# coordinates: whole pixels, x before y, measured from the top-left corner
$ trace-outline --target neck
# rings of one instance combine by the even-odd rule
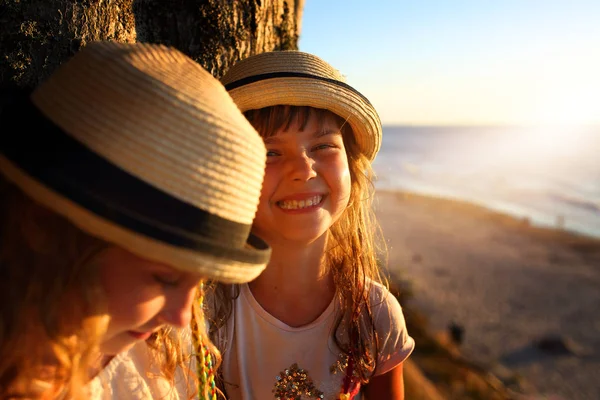
[[[106,367],[114,357],[114,356],[104,354],[99,352],[95,357],[95,359],[92,363],[89,368],[89,375],[91,379],[92,379],[98,375],[102,369]]]
[[[326,235],[309,244],[303,243],[271,243],[272,251],[271,259],[264,272],[255,280],[248,285],[258,303],[268,312],[276,318],[291,326],[302,326],[314,321],[328,306],[332,300],[335,292],[332,274],[324,259],[326,244]]]

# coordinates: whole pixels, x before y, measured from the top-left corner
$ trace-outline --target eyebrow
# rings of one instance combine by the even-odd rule
[[[312,137],[316,139],[319,138],[329,135],[341,135],[341,131],[340,130],[324,129],[325,130],[321,130],[315,131],[312,136]],[[271,137],[264,139],[264,143],[267,144],[278,144],[282,142],[282,140],[276,136],[271,136]]]
[[[281,143],[281,139],[275,136],[270,136],[272,137],[265,138],[264,141],[265,144],[276,144]]]
[[[314,138],[320,138],[324,136],[332,134],[335,135],[341,135],[341,131],[339,129],[335,130],[330,130],[332,129],[326,130],[324,130],[326,129],[315,132],[313,135]]]

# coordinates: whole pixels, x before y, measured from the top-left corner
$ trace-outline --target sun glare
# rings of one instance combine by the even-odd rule
[[[587,96],[574,96],[564,97],[560,99],[553,99],[544,106],[544,110],[539,117],[536,118],[539,123],[545,124],[578,126],[585,125],[600,124],[600,99],[598,95],[594,96],[589,95]]]
[[[600,79],[592,79],[598,74],[591,74],[584,71],[578,76],[573,70],[568,74],[556,74],[554,83],[544,88],[535,107],[532,117],[534,123],[550,125],[579,125],[600,125]]]

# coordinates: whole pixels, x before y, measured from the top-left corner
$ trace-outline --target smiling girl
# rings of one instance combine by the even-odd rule
[[[377,113],[366,98],[344,82],[339,72],[316,56],[296,51],[261,53],[233,66],[222,80],[235,102],[263,138],[267,149],[267,166],[253,232],[272,246],[272,256],[264,272],[251,283],[232,286],[217,285],[213,298],[216,302],[211,313],[213,337],[223,356],[221,374],[223,386],[230,399],[403,399],[402,363],[413,350],[414,340],[407,334],[401,307],[381,282],[376,256],[375,227],[371,214],[371,163],[381,144],[381,125]]]
[[[17,96],[1,109],[0,165],[0,398],[79,399],[158,399],[217,398],[211,371],[215,360],[207,354],[212,347],[205,334],[201,306],[203,280],[209,279],[238,284],[255,278],[265,267],[270,251],[267,245],[249,233],[259,198],[265,163],[264,143],[236,107],[220,83],[187,56],[163,46],[100,42],[87,45],[29,96]],[[191,325],[194,348],[181,345],[191,341],[180,330]]]

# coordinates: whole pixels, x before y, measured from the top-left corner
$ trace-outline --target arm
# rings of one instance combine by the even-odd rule
[[[380,399],[399,400],[404,400],[403,364],[400,364],[391,370],[381,375],[372,377],[369,383],[363,388],[364,400],[376,400]]]

